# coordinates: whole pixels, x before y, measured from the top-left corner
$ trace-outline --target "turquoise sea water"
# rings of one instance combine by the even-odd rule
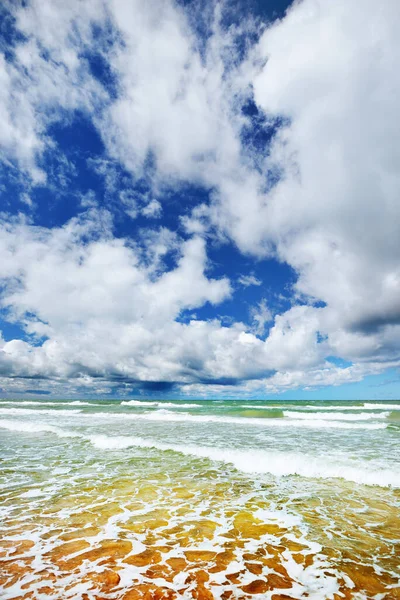
[[[400,402],[325,402],[207,401],[1,400],[0,409],[1,560],[3,567],[1,598],[201,598],[373,598],[399,598],[400,512]]]

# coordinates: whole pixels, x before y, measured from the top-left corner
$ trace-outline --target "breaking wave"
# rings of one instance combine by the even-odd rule
[[[367,469],[360,465],[342,463],[340,464],[336,461],[303,454],[288,452],[276,452],[260,450],[247,450],[215,448],[204,446],[170,444],[160,443],[155,440],[122,436],[93,435],[88,438],[92,445],[103,450],[121,450],[133,447],[155,449],[162,451],[171,451],[190,456],[228,463],[233,465],[236,469],[248,473],[262,473],[280,476],[298,475],[309,478],[341,478],[361,484],[385,487],[400,487],[400,472],[389,469],[383,469],[378,466],[374,468],[370,464]]]
[[[49,425],[42,423],[35,423],[23,422],[15,420],[10,420],[0,419],[0,428],[6,429],[10,431],[20,432],[25,433],[52,433],[56,435],[61,438],[70,437],[82,437],[80,434],[65,430],[58,427]]]
[[[122,406],[132,406],[145,408],[147,406],[161,407],[184,408],[197,408],[202,406],[200,404],[188,403],[178,403],[158,401],[149,401],[133,400],[128,401],[123,401],[119,404]]]
[[[347,423],[339,421],[319,419],[312,420],[298,419],[285,419],[249,417],[219,416],[221,415],[192,415],[188,413],[176,413],[163,409],[150,413],[131,415],[127,415],[123,413],[114,413],[111,415],[101,415],[108,418],[123,418],[133,420],[158,421],[169,422],[181,422],[231,424],[256,426],[261,427],[275,427],[326,428],[349,429],[383,429],[388,426],[383,423]]]
[[[316,420],[320,419],[354,421],[363,421],[375,419],[384,419],[388,417],[390,413],[389,412],[360,414],[361,413],[356,414],[344,413],[339,412],[331,413],[328,412],[312,413],[292,411],[288,411],[284,410],[283,413],[285,417],[308,420]]]

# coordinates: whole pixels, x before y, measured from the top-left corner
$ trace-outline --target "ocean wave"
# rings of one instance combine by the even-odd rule
[[[65,402],[59,402],[58,405],[61,406],[76,406],[74,405],[90,406],[101,407],[105,405],[89,402],[79,400],[75,400],[77,401]]]
[[[160,407],[183,408],[197,408],[202,406],[200,404],[188,403],[178,403],[158,401],[149,401],[133,400],[128,401],[123,401],[119,404],[122,406],[131,406],[144,407],[149,406]]]
[[[285,404],[279,405],[281,406],[275,405],[259,405],[247,404],[238,405],[241,407],[239,408],[247,408],[265,410],[281,410],[287,407]]]
[[[193,415],[186,413],[175,413],[164,409],[150,413],[133,415],[115,414],[111,415],[114,417],[126,418],[128,416],[133,420],[159,421],[170,422],[181,422],[231,424],[245,425],[264,427],[279,427],[322,428],[355,429],[383,429],[387,427],[385,423],[372,424],[346,423],[339,421],[333,421],[320,419],[310,420],[305,420],[301,419],[297,420],[289,420],[272,418],[242,417],[237,417],[210,415]],[[103,415],[108,417],[110,415]]]
[[[6,429],[10,431],[28,433],[43,433],[45,432],[52,433],[62,438],[69,437],[82,437],[81,435],[73,432],[62,429],[58,427],[49,425],[42,423],[35,423],[23,422],[15,420],[10,420],[0,419],[0,428]]]
[[[308,420],[318,420],[318,419],[354,421],[378,419],[384,419],[388,417],[390,413],[389,412],[375,413],[363,413],[353,414],[337,412],[333,413],[326,412],[313,413],[290,411],[284,410],[283,413],[285,417]]]
[[[39,422],[33,423],[10,420],[0,419],[0,427],[11,431],[23,433],[51,433],[61,438],[79,438],[90,443],[96,448],[103,450],[124,450],[132,447],[171,451],[194,457],[232,464],[237,469],[245,473],[271,474],[277,477],[295,475],[310,478],[341,478],[361,484],[385,487],[400,487],[400,472],[384,468],[369,461],[367,469],[361,464],[354,464],[354,460],[346,462],[327,457],[322,458],[309,455],[291,452],[278,452],[256,449],[227,449],[215,447],[162,443],[152,439],[128,436],[111,436],[102,434],[92,435],[86,435]]]
[[[361,484],[385,487],[400,487],[400,472],[389,469],[383,469],[378,466],[373,468],[370,462],[367,469],[360,465],[341,463],[333,459],[321,458],[298,453],[215,448],[204,446],[185,445],[160,443],[152,439],[136,438],[128,436],[117,436],[95,435],[88,438],[91,444],[97,448],[105,450],[122,450],[131,447],[154,449],[162,451],[171,451],[199,458],[203,458],[231,464],[240,471],[248,473],[267,473],[278,477],[283,476],[297,475],[309,478],[341,478]]]
[[[295,410],[301,410],[328,411],[349,411],[390,410],[400,410],[400,405],[380,403],[364,403],[361,405],[351,405],[329,406],[322,405],[318,406],[312,405],[307,405],[302,407],[298,406],[294,406]]]
[[[83,411],[74,409],[47,409],[37,409],[15,408],[0,408],[0,415],[49,415],[53,416],[66,415],[70,415],[79,414]]]
[[[297,418],[286,419],[282,418],[267,418],[212,415],[193,415],[186,412],[177,412],[166,409],[158,409],[153,412],[132,414],[112,412],[114,413],[105,412],[85,413],[78,409],[38,409],[10,408],[0,408],[0,415],[11,415],[15,416],[26,415],[49,415],[55,417],[63,415],[71,417],[79,415],[79,419],[101,419],[114,420],[118,419],[136,421],[148,421],[192,423],[205,423],[228,424],[246,426],[264,427],[315,428],[358,429],[386,429],[387,423],[359,423],[336,420],[331,417],[323,418],[319,415],[307,418],[304,413],[300,413]]]
[[[389,404],[381,403],[383,404],[371,403],[364,403],[364,408],[369,410],[384,409],[393,411],[394,410],[400,410],[400,405],[398,404]]]
[[[388,425],[385,423],[350,423],[337,420],[311,419],[257,418],[259,417],[242,417],[215,415],[193,415],[189,413],[176,412],[165,409],[161,409],[151,412],[134,414],[130,413],[116,412],[110,413],[106,412],[84,413],[78,410],[53,410],[5,409],[0,409],[0,414],[49,414],[53,416],[57,416],[61,414],[65,414],[69,416],[75,416],[79,415],[79,419],[99,419],[133,421],[169,422],[192,423],[210,423],[260,427],[313,428],[358,429],[385,429]]]
[[[0,406],[7,405],[14,405],[23,407],[26,406],[56,406],[60,407],[65,406],[73,406],[78,405],[93,406],[97,407],[104,406],[101,404],[97,404],[93,402],[88,402],[79,400],[71,401],[47,401],[9,400],[0,400]]]
[[[16,400],[0,400],[0,406],[4,405],[8,405],[29,406],[27,405],[39,406],[43,405],[44,406],[57,406],[61,405],[61,402],[39,401]]]
[[[273,404],[274,405],[266,404],[261,405],[245,404],[239,406],[242,408],[250,408],[266,410],[284,410],[307,411],[313,410],[318,411],[352,411],[363,410],[365,409],[364,404],[360,405],[352,405],[348,403],[345,405],[339,405],[333,406],[325,405],[322,401],[320,405],[299,405],[288,403],[283,402],[279,405]],[[379,408],[384,409],[384,405],[376,407]]]
[[[355,405],[325,406],[322,402],[320,406],[310,405],[296,405],[285,403],[284,402],[280,405],[262,405],[244,404],[239,406],[242,408],[248,408],[264,410],[282,410],[307,411],[354,411],[365,410],[364,405]],[[383,409],[386,407],[378,407]]]

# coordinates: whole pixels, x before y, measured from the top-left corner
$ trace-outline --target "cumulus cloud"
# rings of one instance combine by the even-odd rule
[[[13,379],[8,391],[30,389],[34,380],[36,389],[64,390],[89,389],[94,393],[99,389],[127,386],[128,391],[137,384],[162,384],[236,386],[244,381],[257,380],[259,388],[274,389],[300,385],[306,381],[322,382],[322,374],[328,382],[345,381],[347,376],[324,360],[330,348],[316,338],[319,321],[312,307],[296,307],[276,319],[267,339],[263,342],[239,322],[225,328],[219,320],[192,320],[185,324],[176,320],[181,312],[210,302],[216,304],[227,298],[231,292],[228,279],[212,279],[206,276],[207,263],[204,241],[197,236],[179,243],[175,268],[157,273],[127,241],[113,237],[111,217],[92,208],[84,218],[74,219],[61,228],[43,229],[18,221],[3,221],[0,234],[2,260],[0,275],[5,285],[0,306],[9,311],[8,318],[22,324],[30,339],[1,342],[0,375]],[[254,315],[258,333],[272,317],[263,301]]]
[[[271,254],[292,266],[299,276],[295,288],[299,297],[309,303],[321,301],[327,305],[324,310],[313,310],[322,332],[328,335],[334,352],[354,359],[399,357],[398,337],[400,281],[399,276],[399,225],[400,159],[397,97],[400,91],[400,47],[397,37],[400,16],[396,2],[387,0],[379,4],[366,0],[356,7],[344,1],[305,0],[294,4],[285,18],[266,29],[254,51],[252,67],[248,64],[248,72],[257,105],[267,116],[286,118],[286,124],[274,136],[268,159],[283,175],[269,192],[263,192],[262,177],[253,172],[240,181],[222,182],[211,213],[213,221],[230,235],[243,251],[261,256]]]
[[[49,127],[79,111],[86,115],[103,139],[105,154],[87,162],[105,180],[105,209],[93,190],[81,192],[80,210],[86,211],[61,227],[40,227],[33,221],[3,215],[0,230],[2,308],[8,319],[23,326],[27,338],[1,342],[0,374],[15,388],[38,389],[23,378],[52,379],[53,390],[79,386],[110,391],[115,382],[176,382],[200,393],[203,386],[243,384],[243,390],[259,387],[273,392],[298,386],[332,385],[361,378],[400,362],[400,243],[399,239],[400,139],[397,100],[400,94],[400,46],[398,39],[400,16],[396,0],[363,0],[357,6],[344,0],[304,0],[294,3],[284,18],[264,28],[245,19],[238,25],[225,28],[221,5],[210,3],[206,17],[208,34],[199,34],[184,7],[170,0],[147,3],[121,0],[60,3],[48,0],[34,0],[24,5],[7,4],[20,35],[11,55],[0,54],[0,160],[31,178],[21,198],[28,208],[36,208],[29,184],[44,185],[49,176],[42,158],[46,151],[58,152]],[[272,318],[268,299],[256,302],[250,311],[250,326],[235,321],[227,328],[217,319],[182,321],[185,311],[222,303],[235,293],[226,277],[212,278],[208,256],[208,243],[233,243],[241,253],[255,260],[267,257],[289,264],[297,275],[288,309]],[[168,208],[163,192],[177,189],[182,182],[202,187],[209,195],[194,206],[180,206],[180,232],[162,223]],[[144,219],[147,225],[133,235],[114,235],[112,211],[116,205],[134,222]],[[90,62],[94,55],[105,64],[113,85],[95,76]],[[251,274],[234,276],[240,286],[260,286],[263,280]],[[261,148],[245,136],[253,126],[265,138]],[[354,363],[343,370],[325,359],[332,354]],[[132,185],[121,184],[121,170],[130,175]],[[251,118],[243,108],[250,102],[258,118]],[[145,188],[135,189],[133,182],[145,181]]]
[[[25,377],[80,377],[86,375],[115,379],[143,381],[184,381],[191,378],[241,377],[248,372],[253,347],[259,345],[259,341],[239,328],[223,328],[219,322],[191,322],[186,325],[175,321],[182,310],[195,308],[207,302],[219,303],[230,295],[228,279],[210,279],[205,275],[206,259],[204,240],[197,237],[181,242],[176,267],[156,275],[151,265],[149,269],[130,245],[113,237],[109,215],[92,211],[83,219],[74,219],[64,227],[48,230],[17,222],[2,222],[0,241],[3,259],[0,274],[5,286],[1,301],[2,307],[8,310],[8,317],[22,324],[32,340],[46,340],[39,345],[20,340],[2,343],[2,371]],[[238,371],[237,364],[247,354],[248,358]]]
[[[15,378],[71,381],[82,387],[87,377],[111,384],[164,381],[189,385],[193,381],[230,383],[270,375],[279,367],[314,364],[323,358],[315,348],[311,357],[298,356],[299,334],[293,334],[290,343],[278,353],[279,332],[263,342],[239,323],[226,328],[216,319],[209,321],[193,320],[184,324],[176,320],[182,311],[202,306],[206,302],[218,304],[228,297],[231,291],[227,278],[213,279],[206,276],[207,262],[204,239],[197,237],[179,243],[175,268],[155,273],[152,260],[148,267],[143,252],[136,251],[126,240],[113,238],[111,217],[93,208],[84,217],[74,219],[61,228],[46,229],[33,226],[17,220],[2,222],[0,240],[2,259],[0,275],[4,285],[0,306],[8,311],[8,318],[22,324],[30,339],[2,342],[1,372]],[[258,322],[260,327],[266,308],[263,304]],[[303,335],[311,335],[313,330],[311,326]],[[279,329],[288,328],[286,321]]]

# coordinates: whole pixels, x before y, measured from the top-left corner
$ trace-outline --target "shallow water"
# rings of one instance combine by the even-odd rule
[[[0,516],[0,598],[78,599],[201,598],[309,599],[400,599],[400,403],[337,403],[213,401],[4,401],[0,401]]]

